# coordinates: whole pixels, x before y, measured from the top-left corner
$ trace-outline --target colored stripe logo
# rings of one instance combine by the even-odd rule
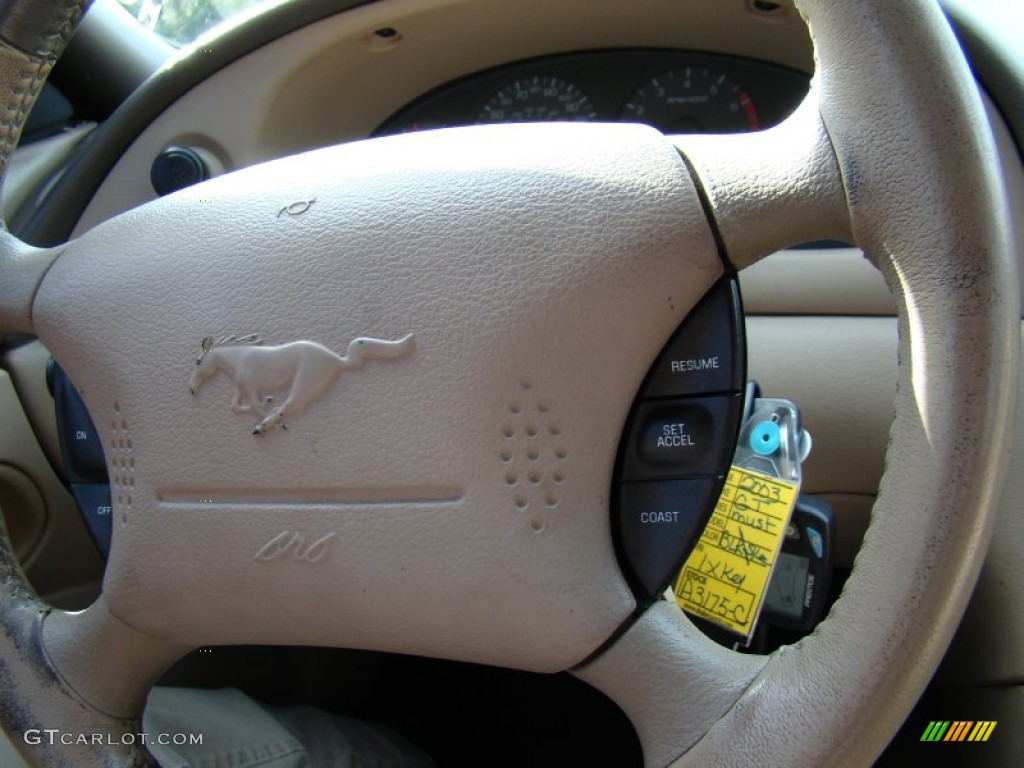
[[[981,742],[988,740],[998,721],[930,721],[920,740],[933,742],[937,741],[958,742],[968,741]]]

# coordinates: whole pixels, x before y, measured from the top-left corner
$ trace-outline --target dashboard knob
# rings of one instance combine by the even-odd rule
[[[160,152],[154,160],[151,167],[151,183],[158,195],[162,196],[200,182],[209,178],[209,169],[197,151],[189,147],[171,146]]]

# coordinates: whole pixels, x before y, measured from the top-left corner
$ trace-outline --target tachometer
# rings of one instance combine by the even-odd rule
[[[727,133],[757,130],[760,124],[754,104],[738,84],[726,75],[708,67],[685,67],[671,70],[648,80],[637,90],[623,108],[621,119],[649,124],[667,133]]]
[[[574,84],[559,77],[537,75],[517,80],[503,87],[492,95],[485,103],[478,114],[477,123],[531,122],[538,121],[579,121],[596,119],[597,114],[589,98]]]

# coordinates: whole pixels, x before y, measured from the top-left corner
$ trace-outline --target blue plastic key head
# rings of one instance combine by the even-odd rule
[[[755,426],[751,431],[749,439],[750,448],[759,455],[766,456],[773,454],[779,449],[781,442],[781,431],[778,425],[771,421],[763,421]]]

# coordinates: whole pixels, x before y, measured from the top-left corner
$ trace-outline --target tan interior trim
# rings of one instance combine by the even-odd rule
[[[76,236],[97,223],[154,198],[148,174],[153,157],[169,144],[187,144],[210,153],[229,171],[286,154],[363,138],[403,105],[443,83],[487,68],[535,56],[601,48],[650,47],[716,52],[750,57],[809,72],[813,65],[807,30],[792,9],[768,18],[750,12],[745,2],[638,0],[627,3],[595,3],[583,0],[383,0],[319,22],[264,47],[219,72],[179,100],[129,147],[90,203],[74,232]],[[384,41],[372,32],[388,25],[400,33]]]
[[[74,128],[19,148],[12,154],[6,176],[3,181],[3,215],[5,221],[10,222],[12,217],[25,200],[57,170],[83,138],[96,128],[96,123],[85,123]]]

